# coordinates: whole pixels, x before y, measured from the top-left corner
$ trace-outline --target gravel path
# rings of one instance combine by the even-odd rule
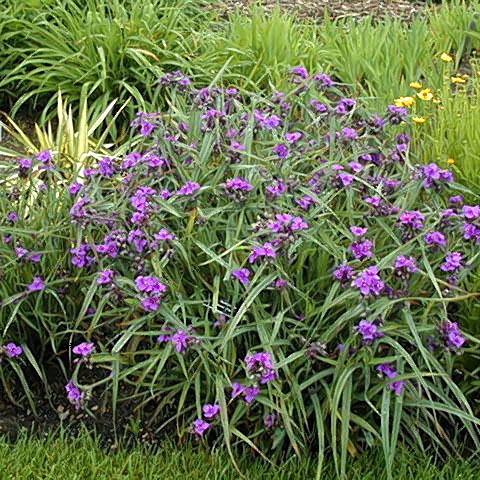
[[[321,20],[326,12],[331,16],[335,18],[353,17],[356,18],[372,15],[378,18],[387,17],[393,17],[405,20],[409,20],[417,13],[425,8],[425,2],[410,0],[263,0],[259,3],[265,7],[267,11],[272,9],[276,6],[280,6],[281,10],[291,12],[296,14],[302,18],[317,19]],[[250,6],[259,2],[248,0],[221,0],[214,6],[226,12],[236,10],[237,8],[244,12],[248,11]]]

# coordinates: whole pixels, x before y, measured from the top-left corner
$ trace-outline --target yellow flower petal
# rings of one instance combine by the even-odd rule
[[[451,82],[455,84],[462,84],[466,83],[466,79],[458,76],[453,76],[455,77],[451,77]]]
[[[453,58],[448,54],[444,52],[444,53],[441,54],[440,59],[443,61],[448,63],[453,61]]]
[[[449,165],[453,165],[455,164],[455,160],[453,158],[449,158],[448,157],[447,162]]]
[[[426,122],[426,118],[422,117],[412,117],[413,122],[416,124],[422,124]]]
[[[409,84],[410,87],[416,89],[420,89],[422,88],[422,84],[419,82],[414,81]]]
[[[432,100],[433,96],[431,89],[427,88],[426,88],[417,93],[417,96],[421,99],[425,101],[429,101]]]

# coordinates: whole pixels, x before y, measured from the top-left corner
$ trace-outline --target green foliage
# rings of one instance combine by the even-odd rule
[[[7,74],[0,82],[0,89],[14,92],[18,99],[11,114],[30,101],[48,108],[55,100],[55,95],[60,89],[68,101],[78,103],[84,94],[95,100],[94,108],[97,113],[106,109],[111,100],[117,98],[122,104],[129,96],[135,100],[135,108],[143,108],[144,100],[155,87],[156,82],[163,71],[185,66],[194,46],[191,37],[196,28],[197,16],[201,16],[200,7],[190,0],[182,0],[175,5],[165,0],[130,1],[126,2],[119,1],[89,0],[85,2],[56,0],[15,20],[13,7],[4,14],[7,18],[7,24],[2,24],[2,55],[9,51],[13,57],[4,60],[8,67]]]
[[[50,436],[45,439],[37,439],[24,435],[13,445],[0,438],[0,475],[6,479],[19,479],[36,478],[44,480],[57,480],[62,477],[72,480],[131,480],[135,479],[152,480],[162,478],[173,480],[193,479],[198,480],[237,480],[240,476],[223,450],[218,450],[211,454],[197,449],[191,445],[184,445],[180,448],[173,444],[163,443],[159,450],[139,447],[128,450],[122,448],[113,453],[108,453],[100,449],[98,439],[85,435],[75,439],[64,434],[54,437]],[[461,461],[452,458],[445,466],[434,466],[429,458],[407,451],[401,451],[395,460],[395,480],[476,480],[479,466],[476,461]],[[256,459],[252,460],[249,454],[243,454],[238,460],[238,466],[242,475],[250,480],[298,480],[315,477],[315,463],[308,459],[302,461],[291,460],[278,469]],[[374,452],[356,459],[352,466],[350,480],[386,480],[386,476],[380,453]],[[328,462],[322,480],[332,480],[336,478],[332,462]]]

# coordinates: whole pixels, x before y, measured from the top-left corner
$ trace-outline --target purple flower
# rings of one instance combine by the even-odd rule
[[[451,196],[449,199],[449,203],[456,205],[461,204],[463,203],[464,199],[463,195],[454,195],[456,196]]]
[[[139,229],[131,230],[128,235],[127,240],[129,244],[134,246],[135,250],[139,253],[143,253],[148,246],[148,241],[145,232]]]
[[[293,144],[297,143],[303,136],[303,134],[299,132],[287,132],[284,137],[287,142]]]
[[[428,188],[438,187],[440,183],[450,183],[454,181],[454,177],[451,171],[441,169],[437,164],[431,162],[431,164],[424,166],[421,171],[423,179],[423,187]]]
[[[288,281],[282,278],[279,278],[275,280],[274,284],[274,288],[281,290],[287,287],[288,287],[289,283]]]
[[[261,352],[245,356],[245,362],[247,370],[250,375],[254,375],[260,378],[260,384],[265,384],[270,382],[274,380],[278,377],[273,361],[271,354],[268,352]]]
[[[145,311],[150,312],[156,312],[160,307],[162,301],[162,297],[156,296],[149,296],[141,300],[140,304]]]
[[[51,150],[45,150],[40,152],[36,155],[36,159],[45,164],[46,164],[50,163],[53,159],[53,154]]]
[[[272,150],[278,157],[282,159],[286,159],[289,155],[289,148],[284,144],[279,144],[275,146],[274,146]]]
[[[67,398],[72,405],[74,405],[77,410],[81,408],[84,398],[84,392],[80,390],[71,379],[65,387],[67,394]]]
[[[287,186],[284,182],[280,180],[276,180],[274,183],[266,188],[267,195],[273,198],[277,198],[281,196],[287,192]]]
[[[88,244],[81,244],[79,247],[71,249],[70,252],[72,255],[72,263],[75,267],[79,268],[83,268],[87,267],[91,265],[95,262],[95,258],[93,256],[89,255],[92,249]]]
[[[317,202],[311,196],[307,195],[295,200],[295,201],[303,210],[307,211]]]
[[[3,351],[5,352],[6,356],[10,358],[14,358],[18,357],[22,355],[23,351],[22,347],[12,342],[9,343],[3,346]]]
[[[353,277],[355,272],[353,268],[351,266],[344,264],[342,264],[334,270],[333,274],[334,278],[344,284],[348,283]]]
[[[245,387],[243,391],[243,396],[246,403],[250,405],[250,404],[254,402],[260,393],[260,388],[257,386],[253,386],[251,387]]]
[[[352,128],[348,127],[344,127],[346,128],[343,128],[341,134],[344,139],[348,141],[353,141],[357,139],[358,139],[358,134],[356,130]]]
[[[163,295],[167,290],[167,286],[161,282],[159,278],[154,276],[138,276],[135,280],[135,284],[138,291],[143,293],[159,295]]]
[[[247,192],[252,191],[253,187],[248,181],[243,178],[239,177],[235,177],[226,181],[225,186],[227,190],[235,192],[239,191],[242,192]]]
[[[200,437],[203,437],[204,433],[209,429],[211,428],[211,424],[199,418],[200,419],[196,419],[193,423],[193,430],[196,435]]]
[[[374,246],[373,242],[369,240],[363,240],[365,241],[357,242],[353,243],[350,247],[351,252],[357,260],[364,260],[370,258],[374,255],[372,250]]]
[[[354,181],[354,176],[348,173],[342,172],[338,174],[337,173],[337,178],[340,180],[341,184],[345,187],[350,186]]]
[[[24,171],[31,169],[33,164],[32,160],[28,158],[22,158],[18,159],[19,168]]]
[[[74,196],[76,195],[82,190],[83,186],[81,183],[77,182],[73,182],[69,187],[69,191],[70,195]]]
[[[186,196],[190,196],[197,192],[200,188],[200,184],[197,183],[197,182],[189,181],[187,183],[182,186],[179,190],[176,191],[177,195]]]
[[[249,257],[249,263],[254,263],[260,260],[265,258],[270,259],[275,259],[277,255],[275,249],[271,243],[267,242],[262,245],[254,247],[253,246],[252,251]]]
[[[371,295],[376,296],[380,295],[383,291],[385,287],[384,283],[381,279],[379,275],[379,269],[375,266],[371,266],[361,272],[354,281],[354,285],[359,289],[362,295],[367,296]]]
[[[217,404],[205,404],[202,408],[203,414],[205,418],[210,419],[215,418],[220,412],[220,406]]]
[[[12,222],[10,223],[15,223],[19,221],[19,217],[17,213],[12,211],[7,214],[7,221]]]
[[[440,269],[445,272],[455,272],[463,268],[463,257],[462,253],[458,252],[451,252],[446,255],[444,262],[440,265]]]
[[[242,269],[237,269],[232,271],[232,276],[241,282],[245,286],[249,284],[250,282],[251,271],[249,269],[245,268],[240,268]]]
[[[31,293],[33,292],[40,291],[44,290],[45,286],[45,283],[42,277],[38,276],[35,276],[33,280],[27,287],[27,291]]]
[[[426,234],[424,238],[425,242],[428,246],[441,247],[445,247],[447,244],[447,240],[445,236],[442,232],[437,231],[433,231]]]
[[[310,104],[318,113],[323,114],[327,113],[329,110],[329,109],[328,105],[325,104],[316,99],[314,99],[310,101]]]
[[[362,337],[363,343],[368,344],[366,345],[373,343],[377,339],[382,337],[385,335],[379,330],[378,326],[373,323],[366,320],[361,320],[355,329]]]
[[[163,228],[153,235],[156,241],[166,242],[173,241],[177,239],[176,235],[172,233],[167,229]]]
[[[365,235],[367,233],[368,229],[369,228],[364,227],[352,226],[350,228],[351,233],[355,236],[357,237],[361,237]]]
[[[403,226],[405,226],[414,230],[421,230],[424,226],[425,216],[421,212],[417,211],[405,211],[400,215],[399,219],[399,223]]]
[[[246,387],[243,385],[237,382],[235,382],[232,384],[232,388],[231,397],[233,399],[243,394],[244,392]]]
[[[324,73],[319,73],[314,75],[314,80],[318,83],[319,83],[322,88],[328,88],[334,85],[334,82],[330,76]]]
[[[398,380],[400,381],[391,382],[393,383],[389,384],[389,388],[398,396],[400,396],[403,392],[405,388],[406,384],[406,382],[402,380]]]
[[[170,340],[173,344],[177,352],[184,353],[192,345],[199,342],[198,340],[187,332],[183,330],[179,330],[174,334],[172,335]]]
[[[377,370],[380,374],[385,376],[388,378],[392,379],[396,377],[398,375],[396,370],[395,369],[392,365],[388,363],[384,363],[377,366]]]
[[[335,108],[336,113],[341,115],[345,115],[353,111],[357,103],[354,99],[348,98],[342,98],[337,104]]]
[[[83,342],[73,347],[72,351],[73,353],[82,357],[87,357],[91,355],[95,349],[95,344],[90,342]]]
[[[290,234],[297,231],[305,230],[309,228],[308,224],[303,218],[290,215],[291,214],[275,214],[275,220],[268,221],[268,227],[272,232],[277,233],[288,233]]]
[[[412,257],[400,255],[396,258],[394,266],[395,270],[400,273],[407,274],[414,273],[418,271],[416,260]]]
[[[99,272],[98,275],[97,280],[97,284],[102,285],[108,285],[112,283],[116,274],[117,273],[113,270],[109,269],[105,269],[105,270]]]
[[[291,69],[291,73],[296,76],[300,77],[302,79],[307,79],[309,74],[307,69],[305,67],[301,66],[296,66]]]
[[[457,322],[453,322],[446,320],[441,326],[440,330],[444,340],[445,344],[449,349],[454,350],[458,350],[467,342],[461,331]]]
[[[462,209],[462,213],[464,217],[468,220],[474,220],[480,218],[480,205],[471,206],[469,205],[464,205]]]
[[[391,124],[396,125],[400,123],[406,119],[408,115],[408,111],[406,108],[393,105],[389,105],[387,108],[388,118]]]

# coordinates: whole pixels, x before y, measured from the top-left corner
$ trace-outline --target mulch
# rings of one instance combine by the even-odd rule
[[[222,0],[211,3],[224,14],[236,11],[247,13],[253,5],[261,5],[268,12],[278,6],[281,11],[292,13],[303,19],[317,20],[321,21],[326,14],[332,18],[361,18],[370,15],[375,18],[382,18],[389,17],[408,21],[426,8],[426,1],[404,0],[260,0]]]

